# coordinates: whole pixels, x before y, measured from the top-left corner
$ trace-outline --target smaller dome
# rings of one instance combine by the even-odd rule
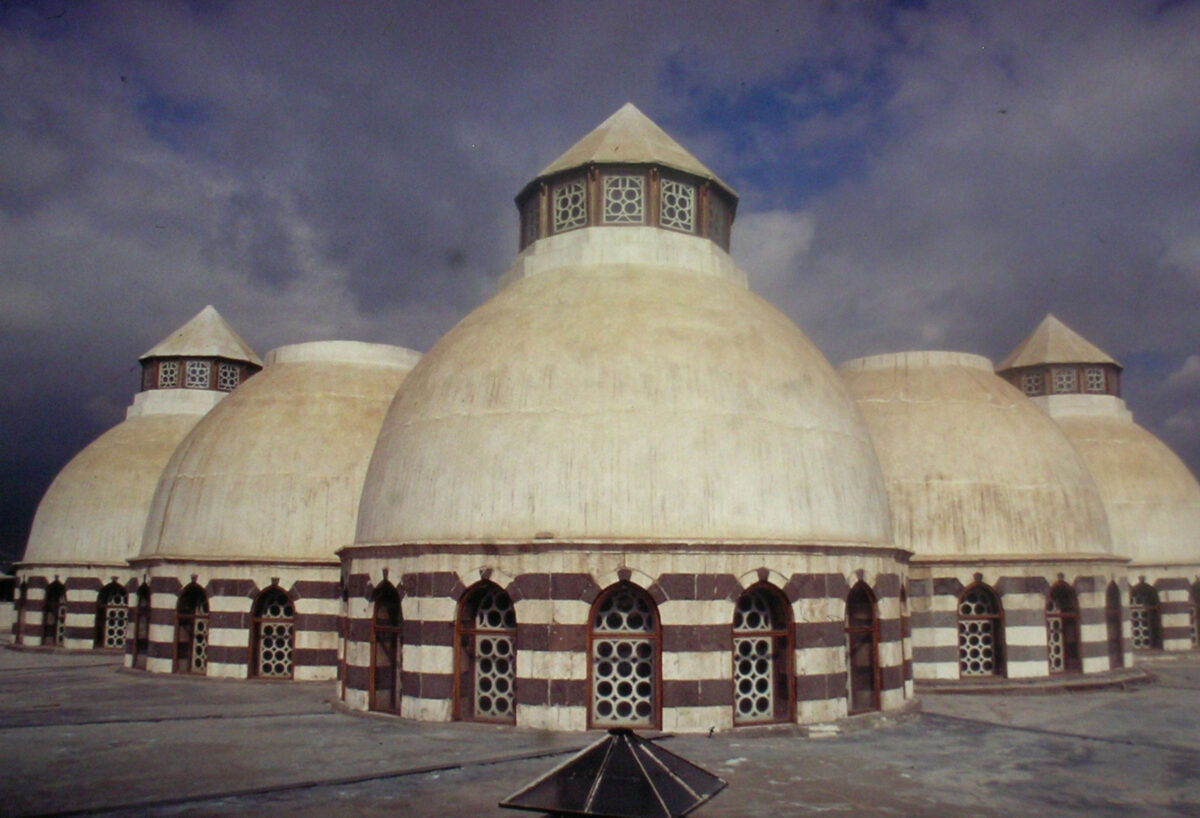
[[[1106,415],[1096,411],[1053,416],[1080,453],[1091,471],[1106,506],[1116,554],[1130,558],[1136,564],[1200,563],[1200,485],[1185,464],[1158,438],[1134,422],[1120,399],[1108,398],[1119,406]]]
[[[201,413],[172,412],[134,415],[105,433],[77,454],[57,475],[38,506],[23,561],[29,563],[121,564],[138,553],[147,517],[160,475],[176,448],[201,417]]]
[[[896,543],[922,557],[996,557],[1111,554],[1112,547],[1101,497],[1083,461],[1056,425],[1017,390],[993,373],[990,361],[980,356],[954,352],[920,351],[867,357],[842,364],[841,372],[867,421],[888,487]]]
[[[332,560],[335,550],[352,542],[362,483],[382,420],[400,383],[419,358],[419,353],[393,346],[345,341],[329,341],[285,346],[268,353],[265,368],[230,395],[191,432],[165,469],[147,523],[141,555],[198,559]]]

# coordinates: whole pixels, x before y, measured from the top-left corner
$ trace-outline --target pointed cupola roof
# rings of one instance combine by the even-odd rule
[[[627,103],[544,169],[537,177],[542,178],[573,168],[594,164],[656,164],[711,180],[736,198],[736,192],[694,157],[656,124],[631,103]]]
[[[1052,364],[1110,364],[1120,367],[1118,362],[1052,315],[1048,314],[1035,330],[1010,353],[997,367],[997,371]]]
[[[203,357],[215,357],[251,363],[261,368],[262,360],[232,328],[212,305],[208,305],[190,320],[138,358],[143,361],[150,358],[190,356]]]
[[[692,763],[623,728],[615,728],[606,736],[500,803],[503,808],[566,815],[593,816],[620,816],[624,818],[675,818],[689,813],[714,796],[727,785],[725,781]]]

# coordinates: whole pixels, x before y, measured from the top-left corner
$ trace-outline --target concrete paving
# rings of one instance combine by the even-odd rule
[[[272,811],[294,815],[517,816],[496,806],[499,800],[598,737],[466,724],[428,724],[335,711],[333,685],[227,681],[146,675],[120,669],[115,658],[96,655],[0,650],[0,815],[246,815]],[[897,717],[846,720],[817,738],[796,727],[661,738],[664,746],[724,777],[730,787],[694,814],[706,818],[827,813],[862,815],[1200,815],[1200,654],[1154,658],[1143,664],[1158,681],[1129,688],[1039,695],[928,695],[920,711]]]

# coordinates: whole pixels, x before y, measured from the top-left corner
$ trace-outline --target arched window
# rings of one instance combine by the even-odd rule
[[[845,631],[847,639],[848,663],[848,709],[851,714],[879,709],[878,628],[874,594],[864,582],[859,581],[851,590],[847,598]]]
[[[369,706],[370,710],[399,713],[401,701],[401,630],[402,624],[400,595],[396,588],[386,580],[375,590],[371,637],[371,656],[369,690]]]
[[[65,588],[61,583],[56,581],[47,587],[44,600],[43,613],[42,645],[64,646],[66,631],[67,595]]]
[[[456,653],[457,715],[458,719],[511,723],[515,721],[516,641],[516,618],[512,601],[506,592],[493,583],[484,582],[463,596],[457,621]]]
[[[1075,592],[1067,583],[1059,581],[1050,590],[1045,604],[1049,669],[1051,674],[1082,672],[1082,663],[1080,645],[1079,611]]]
[[[988,585],[976,584],[967,588],[960,598],[958,608],[958,637],[960,677],[991,677],[1004,675],[1004,649],[1002,611],[998,596]]]
[[[1189,620],[1190,626],[1190,635],[1191,645],[1193,649],[1200,647],[1200,579],[1192,585],[1190,592]]]
[[[294,606],[285,592],[276,586],[263,591],[254,607],[252,628],[254,639],[251,666],[252,675],[267,678],[292,678],[294,668]]]
[[[134,613],[132,648],[132,664],[134,668],[145,670],[149,643],[151,597],[148,583],[142,583],[137,589]]]
[[[205,591],[199,585],[191,584],[181,593],[176,611],[175,652],[175,673],[186,673],[207,674],[207,651],[209,635],[209,606]]]
[[[1131,590],[1130,614],[1132,635],[1132,645],[1134,650],[1162,649],[1161,622],[1158,595],[1154,588],[1142,582]]]
[[[659,704],[659,625],[656,606],[643,590],[628,582],[620,582],[604,592],[593,607],[589,637],[591,702],[590,715],[591,726],[615,725],[657,727]]]
[[[1121,594],[1116,582],[1110,582],[1106,592],[1106,605],[1105,609],[1107,645],[1110,667],[1112,669],[1124,667],[1124,660],[1122,640],[1122,623]]]
[[[94,645],[98,648],[124,649],[129,615],[127,593],[123,587],[114,582],[101,590],[98,597]]]
[[[791,719],[793,698],[791,665],[792,645],[789,610],[786,600],[778,590],[764,582],[747,589],[739,599],[734,611],[733,640],[734,724],[745,724],[787,721]]]

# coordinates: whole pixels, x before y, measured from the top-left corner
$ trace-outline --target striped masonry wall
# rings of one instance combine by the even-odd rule
[[[1163,651],[1184,651],[1194,649],[1194,630],[1197,626],[1195,614],[1197,602],[1194,589],[1200,581],[1200,564],[1183,566],[1138,565],[1129,567],[1128,584],[1131,588],[1144,581],[1153,587],[1158,595]],[[1128,592],[1124,601],[1129,602]]]
[[[787,598],[792,620],[794,700],[792,722],[811,723],[839,718],[847,713],[846,597],[859,576],[837,570],[852,558],[828,553],[756,553],[746,546],[696,554],[686,549],[572,548],[559,542],[545,549],[532,545],[505,550],[493,545],[491,554],[469,553],[470,549],[356,548],[345,551],[348,601],[344,651],[344,701],[351,708],[367,709],[371,676],[371,630],[374,592],[386,578],[402,596],[401,716],[440,721],[454,719],[455,623],[462,598],[483,578],[509,594],[516,613],[516,723],[546,729],[583,730],[590,724],[589,615],[604,590],[625,581],[645,591],[657,606],[660,624],[657,697],[663,730],[703,731],[733,727],[733,619],[735,602],[749,586],[765,582]],[[877,599],[880,700],[885,711],[905,703],[905,657],[900,610],[901,565],[893,554],[862,551],[852,557]]]
[[[909,598],[912,611],[912,637],[913,673],[916,681],[961,681],[968,683],[996,677],[962,677],[959,668],[959,602],[965,589],[979,582],[997,594],[1002,611],[1001,619],[1003,666],[996,676],[1017,679],[1051,676],[1046,610],[1048,596],[1053,585],[1062,580],[1073,590],[1077,599],[1082,673],[1096,673],[1110,670],[1108,635],[1105,605],[1108,582],[1116,581],[1127,599],[1123,566],[1116,563],[1085,562],[983,565],[976,563],[923,565],[915,560],[910,569]],[[1128,612],[1122,609],[1122,651],[1126,667],[1130,664]]]
[[[251,659],[253,614],[255,603],[264,591],[276,586],[286,594],[294,606],[292,663],[294,681],[324,681],[336,679],[338,664],[338,626],[341,615],[340,575],[336,565],[302,566],[280,564],[157,563],[144,569],[151,590],[149,638],[145,659],[136,664],[154,673],[176,673],[178,607],[181,595],[192,585],[200,586],[208,600],[209,615],[207,677],[243,679],[253,676]],[[132,639],[128,641],[128,664],[134,664]],[[137,602],[131,594],[131,606]]]
[[[115,581],[129,592],[131,587],[136,587],[136,581],[127,565],[65,565],[57,566],[27,565],[18,568],[16,581],[18,595],[21,584],[25,583],[26,597],[14,627],[19,644],[26,646],[51,646],[43,642],[46,590],[55,582],[61,583],[66,592],[65,641],[61,647],[71,650],[113,650],[97,645],[97,618],[101,590]]]

